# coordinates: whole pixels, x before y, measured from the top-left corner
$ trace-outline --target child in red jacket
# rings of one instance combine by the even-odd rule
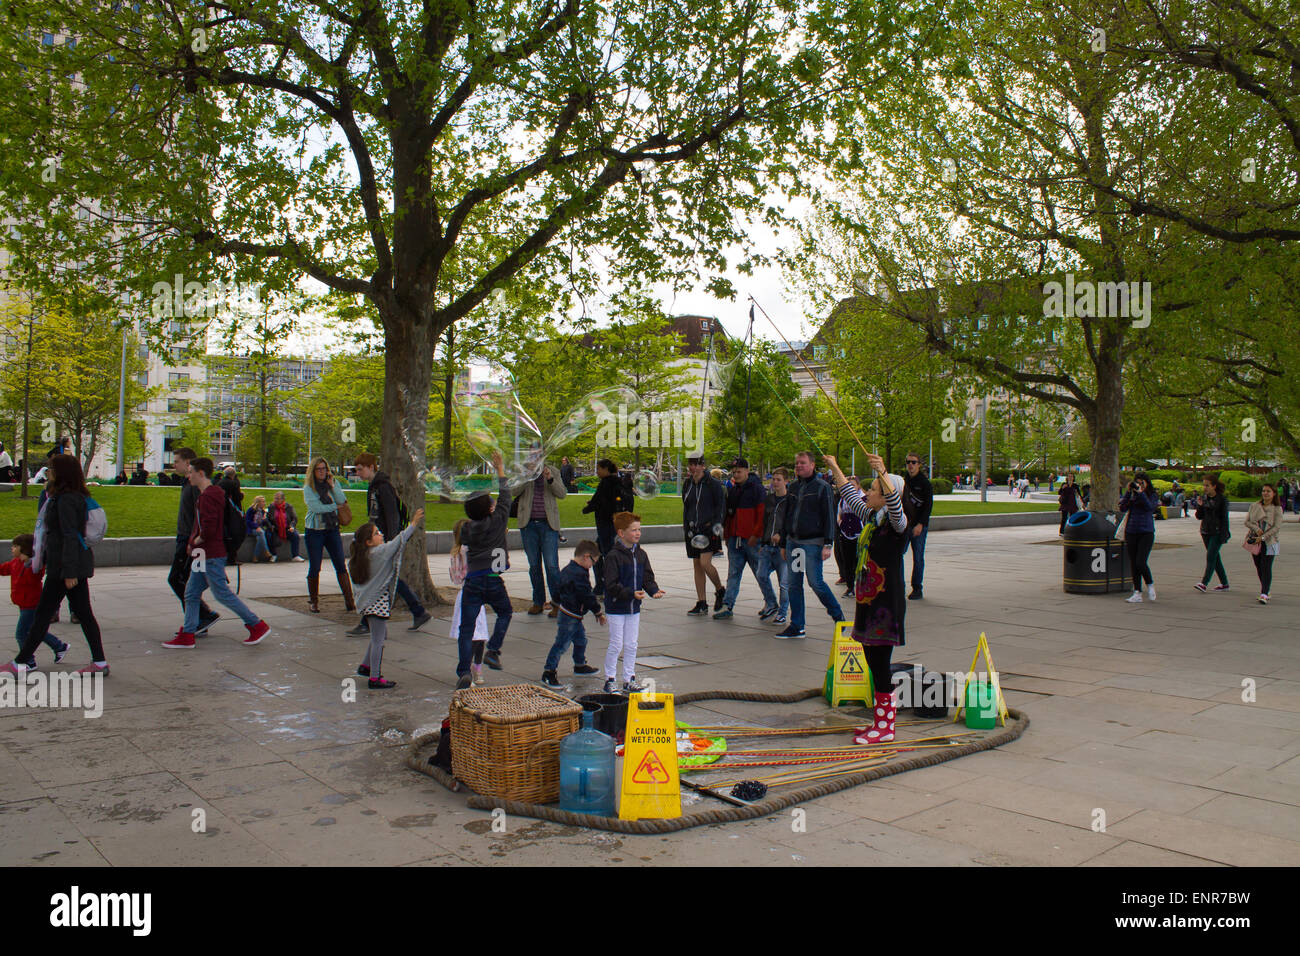
[[[11,546],[12,561],[0,563],[0,576],[10,576],[11,600],[19,609],[16,637],[20,647],[24,644],[35,616],[42,589],[41,579],[45,570],[38,574],[32,571],[30,565],[34,549],[34,535],[22,534],[14,538]],[[47,632],[43,640],[54,652],[54,663],[61,662],[70,646]],[[25,661],[28,671],[34,670],[36,666],[33,653],[32,659]]]

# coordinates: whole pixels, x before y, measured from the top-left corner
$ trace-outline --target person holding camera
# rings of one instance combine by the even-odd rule
[[[1127,599],[1127,603],[1143,603],[1142,584],[1146,582],[1148,599],[1154,602],[1157,597],[1148,561],[1154,542],[1154,515],[1158,504],[1156,495],[1147,476],[1139,471],[1130,483],[1126,492],[1120,502],[1120,511],[1129,514],[1125,534],[1125,546],[1128,551],[1133,581],[1133,594]]]

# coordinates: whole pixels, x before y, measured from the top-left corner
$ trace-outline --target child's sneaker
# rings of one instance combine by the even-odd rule
[[[249,636],[242,643],[247,646],[252,646],[261,642],[270,632],[269,626],[264,620],[259,620],[255,625],[247,625]]]
[[[1157,601],[1156,600],[1156,590],[1153,583],[1148,585],[1147,590],[1148,599],[1153,602]]]
[[[368,681],[368,688],[374,690],[383,690],[395,688],[398,685],[394,681],[380,677],[376,678],[371,677]]]
[[[798,639],[806,636],[804,628],[792,624],[775,635],[778,639]]]
[[[193,649],[195,646],[195,636],[193,633],[185,632],[182,627],[170,640],[162,642],[162,646],[171,649]]]
[[[1230,586],[1226,584],[1219,584],[1212,589],[1217,592],[1228,591]]]
[[[93,662],[75,672],[81,674],[102,674],[109,677],[110,667],[107,663],[99,664]]]
[[[477,663],[471,664],[472,678],[472,683],[476,685],[481,685],[485,683],[485,679],[482,673],[482,665]]]
[[[500,652],[489,649],[485,652],[484,661],[488,667],[494,670],[502,670],[502,665],[500,659]]]
[[[709,612],[707,602],[701,600],[696,603],[691,610],[686,613],[691,616],[707,616]]]
[[[1267,604],[1269,600],[1269,595],[1265,593],[1261,593],[1258,598],[1258,603],[1263,604]]]
[[[469,688],[471,684],[471,678],[469,674],[466,674],[457,679],[456,690],[461,690]]]
[[[25,664],[28,673],[36,672],[39,668],[33,656],[33,659]]]
[[[588,664],[584,663],[574,665],[573,673],[577,676],[589,676],[600,672],[599,668]]]
[[[1194,584],[1194,588],[1203,593],[1207,591],[1207,587],[1204,583],[1198,582]]]
[[[615,694],[619,692],[618,681],[612,677],[606,679],[603,686],[603,692],[606,694]]]
[[[729,607],[724,606],[723,609],[713,614],[713,619],[716,620],[731,619],[734,615],[732,609]]]
[[[1126,603],[1143,603],[1143,598],[1141,592],[1135,590],[1130,597],[1126,599]]]
[[[363,618],[359,623],[345,632],[346,636],[368,636],[370,632],[367,621]]]
[[[369,677],[370,673],[370,669],[369,665],[362,664],[357,667],[357,674],[360,676],[364,676]]]
[[[559,681],[556,671],[553,670],[543,671],[541,682],[545,687],[552,689],[562,689],[564,685]]]
[[[644,690],[644,686],[634,675],[629,681],[625,681],[623,685],[623,691],[625,694],[638,693]]]
[[[70,644],[66,643],[62,643],[60,647],[55,651],[54,662],[56,664],[61,662],[70,650]]]

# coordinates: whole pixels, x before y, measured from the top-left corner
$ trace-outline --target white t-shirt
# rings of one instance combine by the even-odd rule
[[[0,468],[10,468],[13,464],[12,459],[7,451],[0,451]]]

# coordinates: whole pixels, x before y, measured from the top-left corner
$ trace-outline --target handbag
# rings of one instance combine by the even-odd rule
[[[350,506],[345,501],[337,506],[337,519],[341,527],[345,527],[353,522],[353,515]]]

